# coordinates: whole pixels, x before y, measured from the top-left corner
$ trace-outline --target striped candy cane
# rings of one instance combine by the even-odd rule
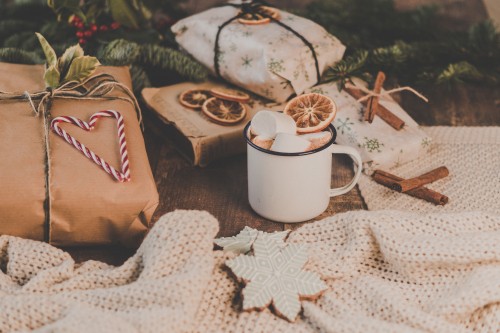
[[[101,167],[101,168],[120,182],[130,181],[130,174],[128,154],[124,129],[124,121],[122,116],[119,112],[112,110],[106,110],[95,113],[91,116],[88,123],[71,116],[62,116],[54,118],[51,122],[51,129],[57,134],[65,139],[66,141],[77,149],[88,158]],[[118,171],[110,165],[102,158],[66,132],[65,130],[59,127],[60,123],[68,123],[76,125],[86,131],[91,131],[100,117],[114,117],[117,121],[119,145],[120,146],[121,164],[121,172]]]

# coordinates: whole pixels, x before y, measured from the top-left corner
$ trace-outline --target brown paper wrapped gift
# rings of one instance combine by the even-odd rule
[[[73,116],[87,122],[94,112],[109,109],[119,111],[124,118],[130,166],[131,181],[122,183],[117,181],[54,132],[45,130],[43,114],[35,115],[34,110],[27,99],[11,100],[0,100],[0,233],[38,240],[43,240],[59,246],[86,245],[120,243],[133,246],[140,242],[148,229],[150,219],[158,203],[158,196],[146,153],[143,138],[135,108],[117,88],[109,94],[124,97],[120,99],[70,99],[50,98],[50,119],[59,116]],[[116,120],[104,117],[96,125],[96,129],[89,133],[69,123],[60,126],[117,169],[122,169],[118,145]],[[44,66],[23,65],[0,63],[0,92],[39,92],[45,89],[43,78]],[[108,73],[117,81],[131,88],[130,74],[127,67],[100,67],[96,73]],[[48,132],[48,146],[45,140]]]
[[[178,150],[195,165],[203,167],[216,160],[226,157],[244,153],[246,149],[246,144],[242,134],[246,123],[259,111],[265,109],[278,111],[282,110],[282,106],[268,101],[255,95],[251,94],[251,99],[246,104],[247,116],[239,123],[232,126],[225,126],[212,122],[198,110],[189,109],[179,104],[179,95],[186,90],[195,89],[209,90],[216,87],[234,89],[234,87],[218,82],[208,81],[200,83],[187,82],[158,88],[147,88],[142,91],[143,98],[147,106],[166,124],[173,127],[173,131],[166,131]]]

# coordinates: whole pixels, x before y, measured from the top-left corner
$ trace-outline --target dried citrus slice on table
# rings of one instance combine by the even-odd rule
[[[238,123],[246,117],[246,108],[242,103],[233,101],[223,100],[216,97],[213,97],[207,100],[206,100],[202,107],[202,112],[211,120],[217,123],[224,125],[230,125]]]
[[[232,101],[240,102],[244,103],[249,101],[250,97],[249,95],[241,91],[233,89],[218,88],[214,88],[209,91],[213,94],[212,95],[221,99]]]
[[[266,24],[271,21],[269,17],[271,17],[274,19],[279,19],[279,12],[277,9],[266,6],[261,6],[257,8],[255,13],[247,13],[237,20],[242,24],[253,25]]]
[[[184,92],[179,96],[179,102],[184,106],[188,108],[195,109],[200,109],[206,100],[212,97],[212,96],[209,90],[192,89]]]
[[[335,103],[327,96],[315,93],[311,93],[298,96],[294,98],[285,106],[284,113],[292,117],[296,123],[297,129],[297,133],[310,133],[322,131],[334,120],[337,109]]]

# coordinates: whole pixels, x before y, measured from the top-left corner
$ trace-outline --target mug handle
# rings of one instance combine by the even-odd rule
[[[335,188],[330,190],[330,197],[341,195],[346,193],[350,191],[357,183],[361,175],[362,169],[362,162],[361,157],[358,151],[351,147],[333,144],[331,150],[331,154],[348,154],[353,160],[357,165],[357,169],[355,173],[354,177],[349,184],[339,188]]]

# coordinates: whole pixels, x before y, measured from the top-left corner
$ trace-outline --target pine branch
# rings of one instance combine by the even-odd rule
[[[43,63],[42,58],[36,53],[13,48],[2,48],[0,51],[0,61],[12,63],[31,64],[39,64]]]
[[[149,66],[164,71],[172,71],[189,80],[196,81],[201,81],[207,79],[208,75],[208,70],[202,65],[188,56],[176,50],[156,45],[142,45],[138,59],[138,63],[144,66]]]
[[[346,83],[351,81],[352,76],[361,76],[364,74],[362,72],[368,58],[368,51],[358,51],[357,53],[351,56],[346,57],[342,60],[338,62],[333,66],[327,69],[323,77],[323,82],[336,81],[338,82],[338,89],[340,90],[344,89]]]
[[[450,84],[454,82],[461,83],[465,81],[480,81],[486,78],[482,73],[480,73],[476,67],[465,61],[457,63],[451,64],[438,75],[436,79],[437,83],[441,84],[445,83]]]
[[[123,39],[119,39],[111,42],[105,48],[101,49],[98,53],[98,57],[102,63],[106,65],[117,66],[131,65],[138,59],[141,47],[136,43],[127,41]]]
[[[141,66],[136,65],[132,65],[131,67],[130,65],[130,72],[132,80],[133,85],[133,89],[136,94],[139,94],[143,89],[147,87],[151,87],[152,85],[147,74]]]

